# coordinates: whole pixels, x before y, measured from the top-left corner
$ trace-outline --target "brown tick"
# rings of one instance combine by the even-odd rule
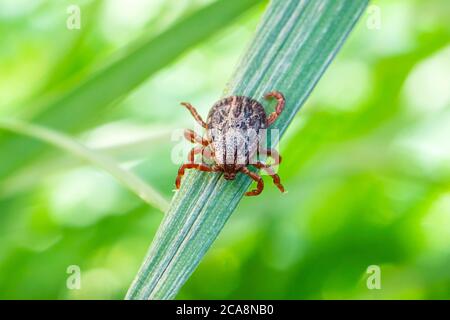
[[[207,122],[203,121],[201,117],[190,103],[182,103],[191,113],[195,119],[206,131],[206,137],[204,138],[191,130],[185,130],[184,137],[191,142],[201,144],[192,149],[188,156],[189,163],[185,163],[179,168],[175,186],[179,190],[181,181],[186,169],[195,169],[207,172],[223,172],[225,180],[234,180],[237,173],[240,172],[247,175],[257,183],[257,188],[251,191],[246,192],[246,196],[256,196],[262,192],[264,185],[261,176],[249,170],[247,166],[252,165],[256,168],[265,170],[272,178],[275,185],[284,193],[284,188],[280,182],[280,178],[273,170],[272,166],[281,163],[281,158],[274,149],[265,149],[260,146],[260,134],[275,121],[283,110],[286,101],[280,92],[274,91],[265,95],[266,99],[275,98],[278,102],[274,112],[267,116],[263,107],[258,101],[244,96],[230,96],[215,103],[208,115]],[[276,161],[272,164],[266,164],[252,159],[264,153]],[[194,163],[195,154],[202,155],[202,163]],[[212,166],[203,162],[203,158],[213,161]]]

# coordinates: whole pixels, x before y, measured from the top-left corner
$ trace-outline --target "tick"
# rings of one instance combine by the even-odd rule
[[[226,180],[233,180],[239,172],[248,176],[257,183],[256,189],[246,192],[246,196],[255,196],[260,194],[264,187],[263,180],[259,174],[249,170],[250,165],[267,172],[272,178],[274,183],[280,191],[285,192],[278,175],[274,172],[273,167],[281,162],[281,158],[275,149],[267,149],[260,146],[260,133],[272,125],[284,109],[285,101],[284,95],[276,90],[265,95],[265,99],[277,99],[277,104],[274,112],[267,116],[263,107],[257,100],[244,96],[232,96],[224,98],[215,103],[209,112],[206,123],[201,117],[193,106],[188,103],[180,103],[190,111],[194,118],[206,131],[205,138],[191,130],[185,130],[184,137],[192,143],[199,143],[188,154],[188,163],[183,164],[179,169],[175,184],[179,190],[181,181],[186,169],[195,169],[206,172],[222,172]],[[275,160],[273,164],[267,164],[259,161],[258,156],[263,153]],[[202,155],[202,163],[194,163],[196,153]],[[208,159],[212,164],[205,163],[203,159]]]

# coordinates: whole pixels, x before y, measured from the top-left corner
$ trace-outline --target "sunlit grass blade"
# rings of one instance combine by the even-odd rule
[[[122,98],[151,76],[172,62],[188,50],[233,22],[238,17],[262,0],[220,0],[208,5],[176,23],[164,32],[153,38],[146,40],[137,49],[135,44],[130,48],[125,49],[121,54],[117,54],[115,61],[97,72],[89,78],[50,103],[39,108],[41,112],[32,119],[33,123],[65,132],[76,132],[92,125],[96,119],[104,113],[108,106]],[[44,145],[29,139],[8,134],[1,134],[0,139],[0,148],[2,155],[0,170],[0,181],[4,178],[31,160],[43,150]]]
[[[51,173],[57,173],[69,169],[75,168],[83,164],[85,160],[72,156],[69,152],[66,156],[50,157],[50,159],[46,158],[35,161],[32,166],[26,166],[20,170],[11,175],[0,183],[0,197],[5,197],[24,190],[32,186],[41,179]],[[165,128],[150,127],[146,136],[137,138],[126,142],[113,143],[107,146],[100,146],[90,145],[88,140],[86,146],[94,152],[98,152],[114,159],[119,163],[132,160],[139,160],[148,156],[150,149],[169,142],[174,128],[166,126]]]
[[[284,93],[287,103],[283,113],[273,126],[283,133],[335,55],[367,5],[366,0],[324,0],[310,1],[288,0],[273,0],[267,9],[253,41],[226,90],[226,95],[243,95],[262,100],[264,93],[274,90],[278,90]],[[184,178],[181,190],[176,194],[151,246],[148,254],[126,297],[128,299],[168,299],[173,298],[197,266],[240,201],[251,182],[247,176],[240,175],[232,182],[224,180],[219,174],[210,174],[191,171]],[[292,194],[284,195],[279,196],[296,196]]]
[[[126,187],[150,205],[164,212],[165,212],[168,206],[166,199],[147,183],[131,172],[123,169],[117,165],[115,161],[97,151],[92,150],[86,147],[69,137],[50,129],[16,120],[2,120],[0,123],[0,129],[6,130],[25,135],[43,141],[68,152],[77,157],[106,171],[116,178]]]

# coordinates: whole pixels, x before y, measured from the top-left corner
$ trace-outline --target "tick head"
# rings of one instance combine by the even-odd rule
[[[235,179],[236,175],[236,167],[233,163],[233,165],[224,165],[223,169],[224,173],[224,178],[227,180],[231,180]]]
[[[224,178],[227,180],[234,180],[236,175],[236,173],[229,173],[225,172],[224,174]]]

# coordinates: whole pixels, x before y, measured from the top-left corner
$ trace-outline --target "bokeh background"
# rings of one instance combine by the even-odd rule
[[[268,180],[265,192],[256,198],[244,198],[210,251],[177,297],[189,299],[334,299],[450,299],[450,154],[450,3],[445,0],[381,0],[372,2],[381,13],[380,28],[373,27],[365,13],[341,51],[291,125],[279,148],[285,160],[278,172],[289,192],[282,196]],[[60,150],[47,146],[46,153],[8,172],[0,181],[0,299],[122,299],[138,268],[161,220],[163,214],[145,204],[108,174]],[[208,0],[125,0],[89,1],[0,0],[0,119],[11,118],[32,119],[42,102],[62,94],[115,57],[122,48],[164,31],[179,19],[212,2]],[[179,101],[191,101],[203,116],[219,97],[252,36],[266,4],[262,2],[207,40],[192,47],[173,63],[166,65],[142,85],[89,122],[87,130],[71,136],[89,147],[114,157],[123,167],[133,171],[167,197],[171,197],[177,165],[170,162],[172,149],[171,132],[172,128],[193,127],[193,120],[179,105]],[[15,139],[14,135],[0,131],[0,165],[21,160],[20,147],[16,153],[2,153],[2,147]],[[78,4],[83,12],[81,30],[66,29],[67,6]],[[67,267],[78,264],[82,272],[81,290],[66,289]],[[369,290],[366,285],[367,269],[371,264],[381,267],[381,290]]]

